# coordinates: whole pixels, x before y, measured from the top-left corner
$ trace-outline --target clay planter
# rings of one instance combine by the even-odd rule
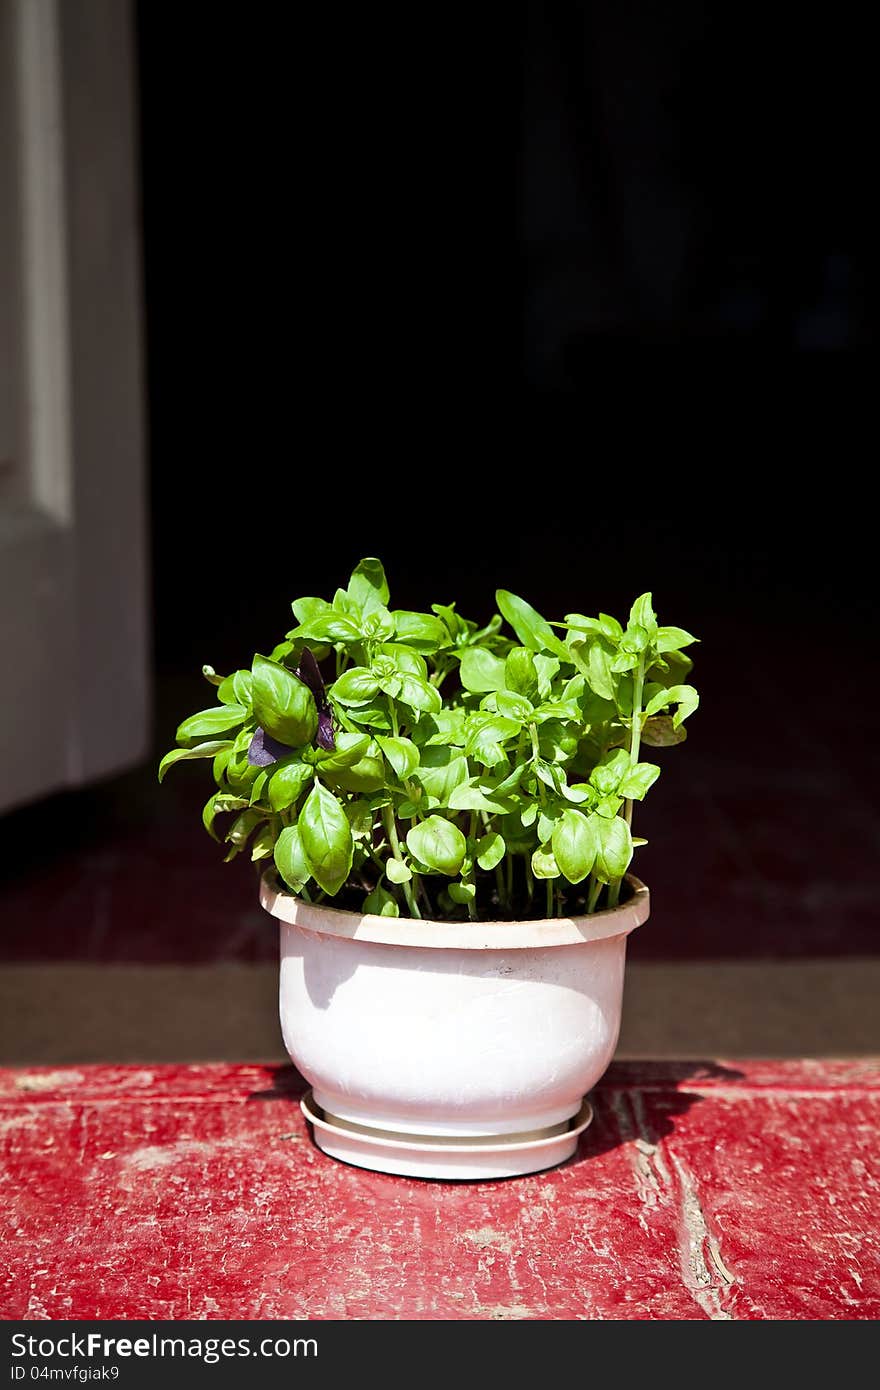
[[[520,1175],[551,1167],[570,1157],[592,1116],[585,1095],[608,1067],[619,1034],[627,935],[649,917],[649,889],[630,875],[633,895],[620,907],[586,917],[512,923],[445,923],[361,915],[310,905],[285,891],[271,870],[261,881],[261,904],[281,922],[280,1016],[285,1046],[312,1088],[301,1102],[319,1147],[329,1155],[364,1168],[425,1178],[478,1179]]]

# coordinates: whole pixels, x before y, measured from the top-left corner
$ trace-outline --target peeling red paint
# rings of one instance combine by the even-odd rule
[[[574,1160],[555,1171],[506,1182],[463,1184],[418,1182],[344,1167],[314,1149],[295,1102],[302,1086],[292,1071],[258,1066],[36,1068],[0,1071],[0,1311],[6,1318],[157,1318],[578,1319],[601,1318],[867,1319],[880,1317],[880,1167],[876,1155],[880,1114],[880,1063],[860,1062],[619,1064],[609,1071],[594,1096],[596,1117]]]

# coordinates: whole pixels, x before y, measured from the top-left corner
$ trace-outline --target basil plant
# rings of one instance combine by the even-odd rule
[[[203,675],[216,689],[217,703],[180,723],[175,747],[160,762],[159,779],[178,761],[211,760],[216,788],[202,812],[207,832],[229,845],[227,860],[247,851],[253,861],[272,860],[286,887],[305,900],[386,916],[512,920],[595,911],[616,905],[633,852],[632,813],[660,774],[655,763],[641,760],[641,748],[679,744],[686,736],[684,721],[698,706],[697,692],[684,680],[693,663],[682,650],[697,640],[681,628],[659,625],[648,593],[635,600],[625,626],[612,616],[569,613],[563,622],[548,622],[513,592],[497,591],[497,614],[483,627],[457,613],[455,605],[434,604],[428,613],[389,608],[389,586],[380,560],[365,558],[331,601],[309,596],[292,603],[297,624],[272,651],[225,677],[204,666]]]

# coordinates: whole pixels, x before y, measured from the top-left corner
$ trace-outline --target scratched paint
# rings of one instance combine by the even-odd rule
[[[864,1319],[880,1317],[880,1173],[875,1155],[880,1117],[880,1064],[863,1061],[848,1063],[621,1064],[610,1069],[594,1096],[596,1117],[574,1160],[556,1170],[513,1181],[466,1184],[420,1182],[344,1167],[314,1149],[296,1103],[302,1085],[291,1070],[252,1066],[30,1068],[0,1072],[0,1312],[5,1318],[622,1319]]]

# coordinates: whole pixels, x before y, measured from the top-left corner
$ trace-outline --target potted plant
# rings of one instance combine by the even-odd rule
[[[571,1155],[591,1113],[585,1096],[611,1060],[619,1031],[626,936],[649,916],[648,889],[627,872],[633,852],[632,811],[660,774],[640,749],[680,743],[699,697],[684,679],[692,664],[682,650],[696,640],[680,628],[658,625],[649,593],[634,601],[626,626],[606,614],[548,622],[516,594],[497,591],[498,613],[482,628],[442,603],[427,613],[391,608],[381,561],[369,557],[331,601],[309,596],[292,603],[296,625],[274,650],[224,678],[205,666],[219,703],[184,720],[158,775],[180,760],[211,759],[216,787],[202,813],[208,833],[262,866],[261,903],[281,924],[280,1014],[285,1046],[312,1088],[302,1102],[320,1148],[351,1163],[392,1173],[459,1178],[509,1176],[547,1168]]]

